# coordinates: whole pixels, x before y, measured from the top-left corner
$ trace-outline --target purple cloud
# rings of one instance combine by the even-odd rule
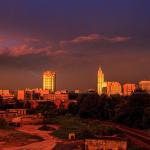
[[[68,44],[78,44],[91,42],[96,41],[104,41],[117,43],[120,42],[125,42],[131,39],[131,37],[121,36],[106,36],[99,34],[90,34],[88,35],[84,35],[78,36],[70,40],[66,40],[60,41],[60,46],[62,47]]]
[[[58,56],[66,54],[67,53],[63,50],[57,49],[54,48],[53,43],[53,42],[41,40],[42,39],[27,37],[20,37],[14,38],[11,37],[7,38],[2,38],[3,40],[4,41],[0,41],[0,55],[5,54],[9,55],[10,56],[17,57],[26,55],[37,54],[42,54],[48,56]],[[1,40],[1,37],[0,39]]]

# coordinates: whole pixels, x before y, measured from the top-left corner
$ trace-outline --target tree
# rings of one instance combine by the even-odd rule
[[[70,93],[69,94],[69,99],[72,100],[73,100],[77,99],[78,95],[77,93],[72,92]]]
[[[144,128],[144,122],[146,121],[146,117],[148,119],[147,114],[149,113],[149,109],[148,108],[150,105],[150,95],[144,91],[140,90],[136,90],[130,97],[128,97],[127,101],[122,104],[116,113],[116,121],[120,122],[132,127],[140,128]]]
[[[3,99],[1,95],[0,96],[0,105],[4,104],[3,103]]]
[[[69,113],[73,115],[76,115],[78,112],[78,108],[79,110],[77,103],[76,103],[70,102],[72,103],[69,103],[68,107],[68,111],[67,109],[68,113]]]
[[[144,110],[143,121],[143,128],[150,128],[150,106],[148,108],[147,106]]]
[[[98,106],[99,96],[96,94],[91,93],[86,96],[84,97],[86,98],[80,99],[83,101],[80,101],[79,113],[81,117],[87,118],[92,117],[96,118],[95,117],[97,116]]]

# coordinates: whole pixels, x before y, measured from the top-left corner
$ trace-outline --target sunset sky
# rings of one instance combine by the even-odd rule
[[[137,83],[140,80],[150,80],[150,1],[148,0],[0,0],[0,88],[19,89],[28,87],[31,88],[42,87],[42,72],[45,70],[52,70],[57,72],[57,89],[76,89],[78,88],[84,90],[90,88],[96,88],[97,72],[99,64],[101,65],[104,72],[106,81],[133,82]]]

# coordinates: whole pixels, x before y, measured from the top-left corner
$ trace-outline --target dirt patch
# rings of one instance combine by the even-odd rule
[[[6,148],[16,146],[21,146],[35,142],[38,142],[44,140],[39,136],[38,136],[30,134],[25,133],[20,131],[16,131],[15,128],[13,131],[13,129],[11,130],[1,130],[0,133],[0,149],[2,148]]]
[[[80,141],[69,141],[71,142],[67,141],[69,142],[62,142],[57,144],[52,150],[63,150],[61,149],[68,150],[84,150],[85,148],[83,140],[82,142]]]

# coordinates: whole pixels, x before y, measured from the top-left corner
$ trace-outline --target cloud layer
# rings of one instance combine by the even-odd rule
[[[0,45],[1,45],[0,50],[0,54],[2,55],[4,54],[9,55],[13,57],[19,57],[19,56],[39,54],[43,55],[52,56],[63,55],[65,52],[62,50],[58,49],[54,49],[53,43],[49,41],[45,41],[41,39],[32,38],[26,37],[22,38],[22,37],[20,38],[1,38]]]
[[[68,44],[75,44],[88,43],[96,41],[100,42],[104,42],[113,43],[125,42],[131,39],[131,37],[123,36],[107,36],[100,34],[91,34],[87,35],[81,35],[74,38],[70,40],[68,40],[60,41],[60,45],[63,46],[67,45]]]
[[[125,42],[131,39],[131,37],[119,36],[106,36],[99,34],[91,34],[87,35],[81,35],[68,40],[61,40],[57,42],[46,41],[42,39],[27,37],[21,37],[17,38],[1,36],[0,39],[0,46],[1,44],[0,50],[0,54],[6,54],[15,57],[19,57],[19,56],[39,54],[50,56],[57,56],[64,55],[68,53],[68,49],[66,49],[66,46],[80,44],[86,44],[94,42],[108,42],[109,44],[112,43],[112,44],[115,43]]]

